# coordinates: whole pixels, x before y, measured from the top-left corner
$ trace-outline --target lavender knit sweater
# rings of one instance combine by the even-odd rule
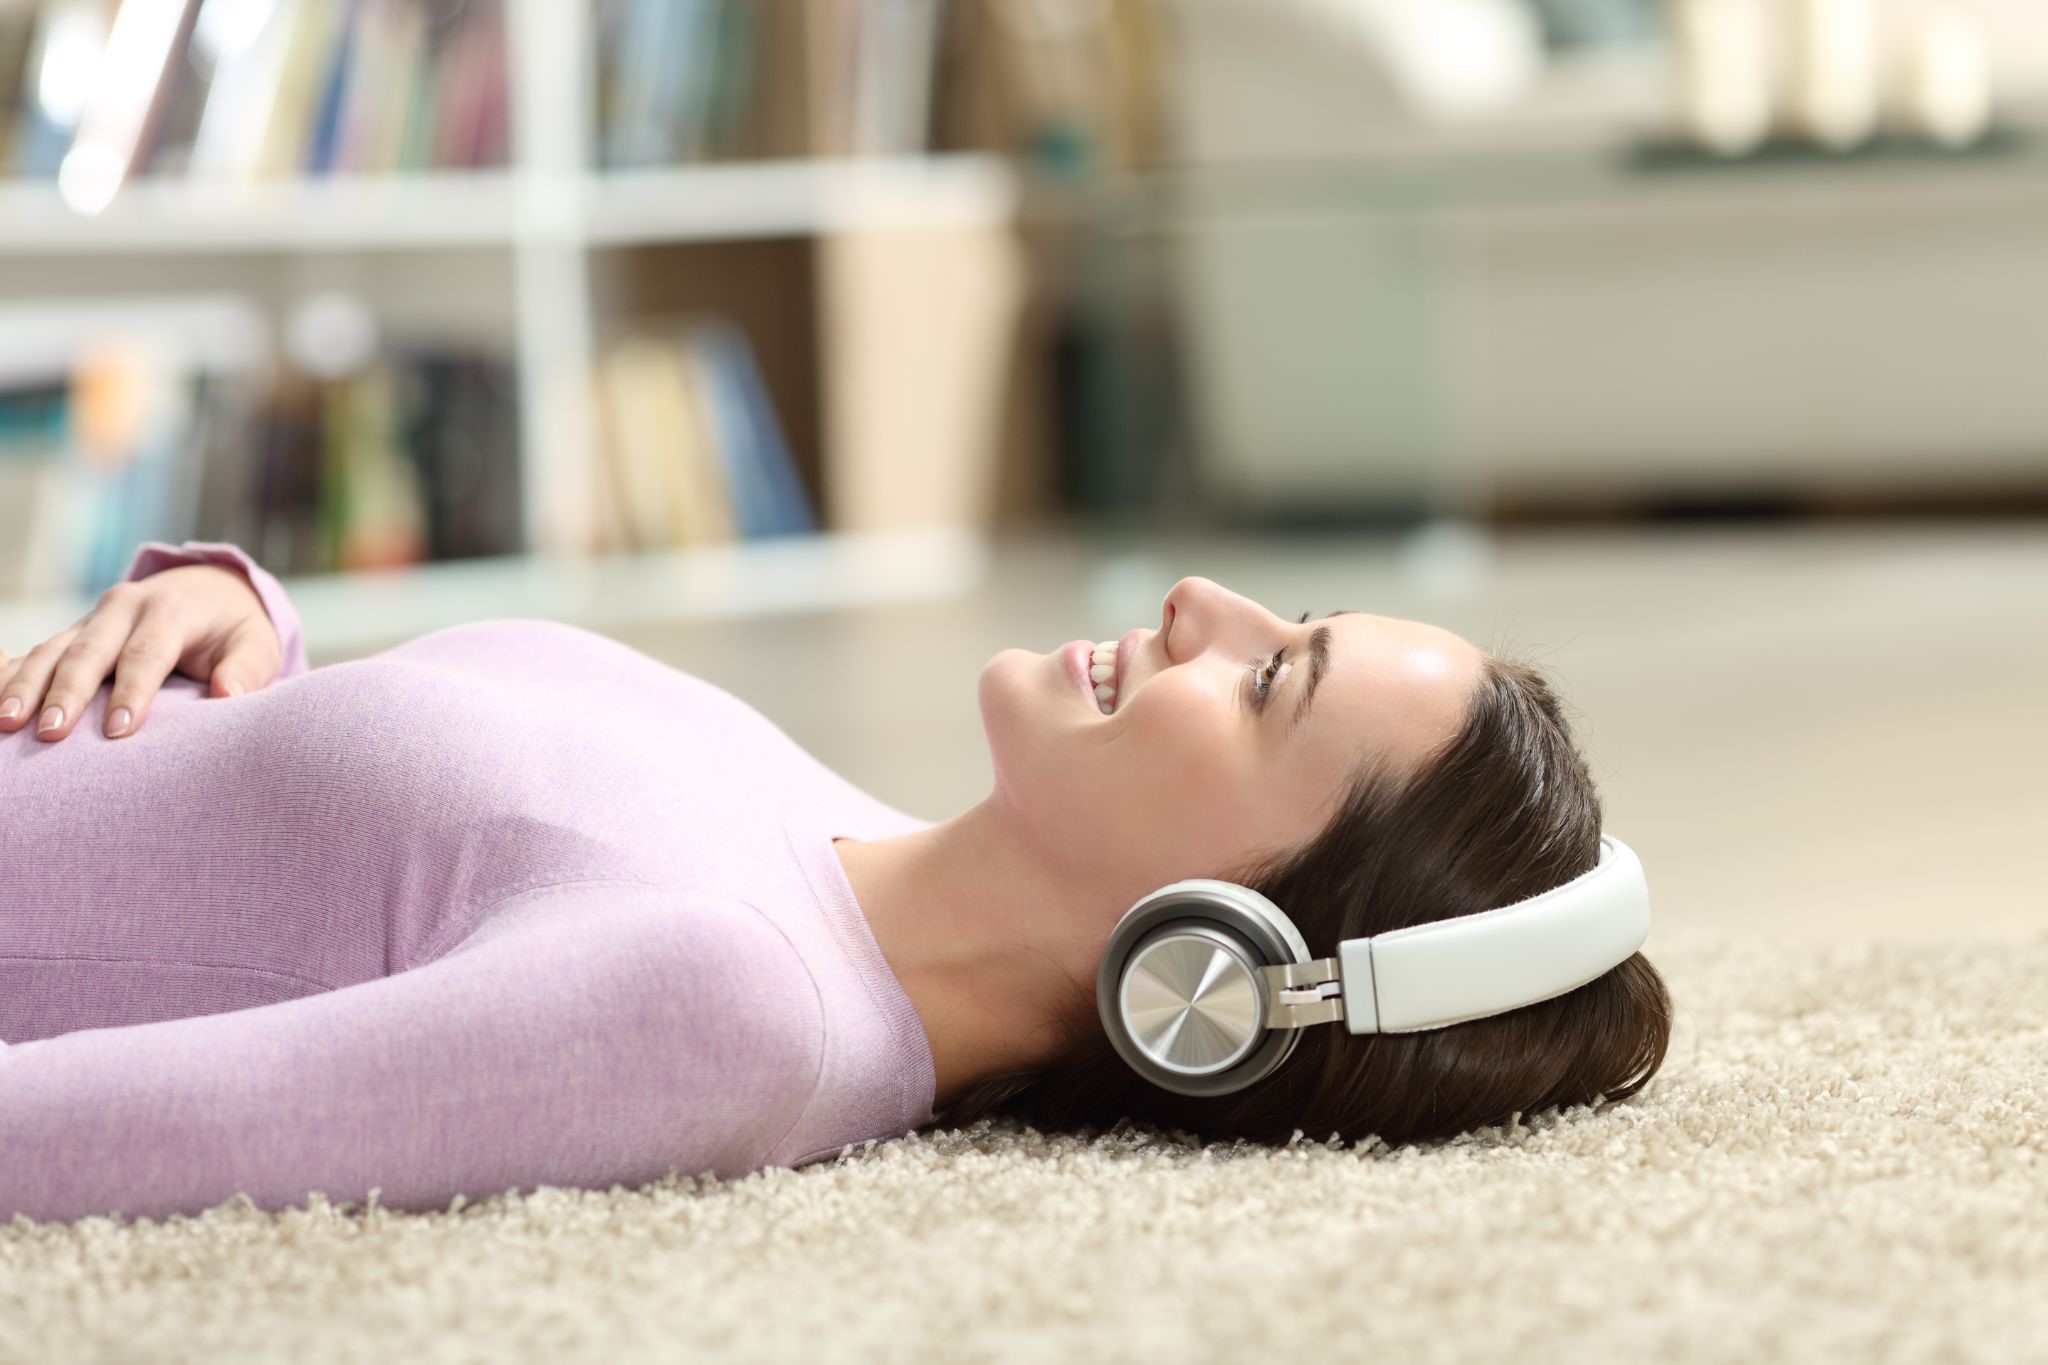
[[[262,1209],[302,1203],[310,1192],[416,1211],[543,1184],[600,1188],[709,1171],[722,1178],[836,1154],[844,1145],[897,1135],[932,1118],[935,1068],[917,1013],[877,946],[830,844],[835,836],[874,840],[925,826],[840,779],[739,698],[603,636],[545,620],[490,620],[436,631],[371,657],[309,670],[297,614],[278,581],[231,544],[141,546],[126,577],[200,560],[236,567],[251,580],[278,631],[285,661],[276,681],[241,697],[208,699],[204,683],[173,673],[133,736],[104,739],[105,684],[65,741],[45,744],[27,728],[0,737],[0,1219],[189,1215],[243,1192]]]

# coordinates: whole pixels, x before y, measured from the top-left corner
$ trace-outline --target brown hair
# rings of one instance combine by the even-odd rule
[[[1349,1035],[1340,1022],[1304,1029],[1292,1055],[1273,1074],[1233,1094],[1204,1098],[1178,1096],[1143,1079],[1113,1051],[1097,1017],[1092,981],[1059,1024],[1068,1042],[1051,1067],[997,1074],[973,1083],[933,1118],[933,1125],[955,1126],[1006,1113],[1047,1132],[1109,1126],[1123,1118],[1220,1138],[1285,1144],[1298,1131],[1313,1140],[1378,1138],[1389,1145],[1446,1137],[1552,1107],[1619,1101],[1638,1092],[1662,1066],[1669,1039],[1672,1005],[1661,976],[1639,952],[1601,976],[1561,996],[1434,1031]],[[1484,911],[1538,894],[1591,869],[1597,858],[1602,808],[1549,685],[1533,667],[1488,657],[1460,731],[1404,782],[1372,766],[1360,771],[1332,820],[1305,846],[1266,857],[1228,877],[1265,894],[1290,915],[1314,956],[1334,955],[1339,941]]]

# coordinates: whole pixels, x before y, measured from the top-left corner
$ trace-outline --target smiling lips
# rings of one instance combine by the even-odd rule
[[[1100,711],[1105,715],[1113,713],[1117,694],[1115,673],[1118,644],[1114,640],[1098,642],[1094,645],[1089,672]]]

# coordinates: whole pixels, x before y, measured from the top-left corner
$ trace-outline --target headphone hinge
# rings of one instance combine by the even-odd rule
[[[1260,968],[1270,988],[1272,1000],[1264,1022],[1267,1028],[1299,1028],[1315,1024],[1338,1021],[1345,1018],[1338,959],[1327,957],[1306,962],[1267,965]]]

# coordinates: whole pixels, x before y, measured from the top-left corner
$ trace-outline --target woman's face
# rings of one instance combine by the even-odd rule
[[[1106,715],[1088,678],[1094,641],[1078,640],[1044,655],[1004,649],[983,668],[978,695],[994,766],[995,796],[1039,853],[1073,875],[1133,897],[1182,877],[1220,875],[1252,855],[1296,847],[1320,830],[1362,763],[1378,759],[1404,774],[1461,727],[1484,655],[1461,637],[1433,625],[1346,610],[1303,623],[1287,620],[1205,578],[1189,577],[1166,594],[1158,629],[1133,629],[1116,641],[1114,695]],[[1312,636],[1325,631],[1324,666],[1316,669]]]

